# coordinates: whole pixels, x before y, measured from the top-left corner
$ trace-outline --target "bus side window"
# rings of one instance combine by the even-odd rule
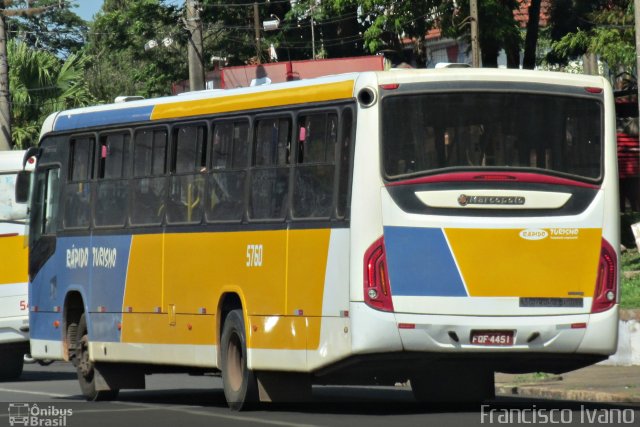
[[[200,174],[205,172],[206,158],[206,143],[207,127],[203,124],[178,126],[174,131],[173,162],[167,217],[167,223],[198,223],[202,220],[204,187],[204,177]]]
[[[128,179],[129,171],[129,157],[130,137],[129,132],[119,132],[100,136],[98,171],[98,179],[96,185],[96,198],[94,214],[94,219],[96,226],[124,226],[127,218],[129,191]]]
[[[55,234],[57,230],[58,208],[58,199],[60,184],[60,168],[52,168],[47,171],[46,191],[44,209],[44,215],[43,234],[49,235],[51,234]]]
[[[211,158],[211,171],[208,178],[209,185],[206,203],[206,216],[208,222],[227,221],[239,221],[243,218],[244,206],[244,191],[248,151],[249,122],[244,120],[224,121],[214,123],[213,140]]]
[[[165,173],[168,134],[166,128],[148,128],[136,131],[134,138],[134,178],[132,182],[132,188],[131,223],[137,225],[160,225],[164,214],[164,200],[167,189]]]
[[[60,184],[60,168],[52,168],[38,171],[35,176],[34,203],[34,209],[31,215],[31,231],[30,240],[32,245],[43,235],[50,235],[55,234],[57,230],[58,214],[58,203]]]
[[[293,193],[293,218],[327,218],[331,217],[335,170],[335,160],[338,129],[338,115],[334,112],[323,112],[304,115],[298,117],[299,127],[297,166],[296,165]]]
[[[281,220],[286,217],[289,174],[289,168],[291,141],[291,119],[286,116],[281,118],[267,118],[257,120],[254,150],[254,167],[251,177],[251,189],[249,214],[251,219],[277,219]]]
[[[81,136],[71,138],[70,143],[70,163],[71,167],[70,174],[70,181],[66,183],[64,202],[64,219],[63,217],[64,228],[75,229],[85,229],[89,227],[91,215],[90,198],[91,191],[90,184],[93,167],[95,139],[93,136]]]

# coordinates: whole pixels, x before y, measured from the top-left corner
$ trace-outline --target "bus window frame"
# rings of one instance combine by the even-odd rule
[[[67,164],[66,170],[67,174],[66,179],[61,173],[60,178],[61,185],[59,205],[63,205],[61,210],[59,207],[60,225],[57,230],[80,231],[89,231],[94,228],[93,224],[94,220],[93,212],[94,184],[97,173],[96,165],[98,161],[98,155],[99,133],[96,131],[87,131],[78,133],[71,133],[66,136],[67,141],[66,145],[68,149],[66,153]],[[65,220],[67,212],[67,205],[66,198],[68,187],[72,184],[79,184],[83,183],[89,186],[89,213],[88,224],[80,226],[68,226]],[[82,138],[87,138],[92,139],[92,149],[91,164],[87,166],[88,169],[87,178],[80,180],[74,180],[73,176],[75,153],[75,149],[73,141]]]
[[[206,176],[209,159],[210,144],[212,132],[211,121],[203,119],[195,119],[197,120],[179,121],[175,121],[170,124],[169,129],[165,168],[164,174],[167,186],[164,203],[165,207],[165,211],[163,215],[163,224],[170,227],[179,226],[197,226],[202,224],[205,220],[205,211],[203,206],[199,221],[170,221],[167,210],[172,205],[171,194],[171,187],[176,178],[193,176],[195,178],[199,176]],[[178,133],[181,128],[203,128],[204,132],[200,156],[200,166],[196,167],[191,171],[187,172],[176,172],[177,166],[178,144]],[[207,189],[206,178],[202,188],[202,198],[204,199]]]
[[[130,224],[130,217],[131,191],[132,187],[131,182],[133,178],[133,147],[134,129],[128,127],[126,128],[110,129],[98,132],[98,137],[96,141],[96,157],[94,161],[95,171],[92,188],[92,196],[94,201],[91,204],[91,223],[93,228],[102,230],[105,229],[126,229]],[[125,181],[128,193],[127,196],[125,217],[122,225],[98,225],[96,222],[96,207],[98,198],[97,194],[99,185],[104,182],[112,182],[114,181]],[[103,138],[107,138],[112,135],[129,135],[129,140],[126,148],[128,159],[128,164],[124,164],[124,155],[125,151],[123,149],[123,163],[121,166],[121,176],[116,178],[110,177],[99,176],[104,173],[104,167],[101,163],[101,158],[102,142]]]
[[[167,157],[168,167],[166,168],[165,175],[170,176],[182,176],[197,173],[200,171],[195,169],[191,172],[176,172],[177,167],[178,141],[178,133],[181,128],[194,127],[203,127],[205,131],[203,139],[202,154],[204,154],[204,165],[200,165],[200,169],[204,167],[208,169],[209,159],[210,144],[212,133],[211,120],[195,120],[193,121],[182,121],[171,123]]]
[[[294,161],[291,165],[293,170],[289,178],[289,219],[293,222],[299,223],[314,222],[327,222],[333,219],[337,219],[337,193],[339,190],[337,173],[339,169],[339,148],[342,142],[342,114],[344,109],[349,107],[341,105],[330,105],[307,108],[295,109],[294,133],[291,151]],[[334,166],[331,199],[331,208],[328,216],[306,217],[298,217],[294,216],[293,208],[294,192],[296,172],[299,166],[324,166]],[[338,129],[333,154],[332,162],[322,162],[298,163],[298,156],[300,141],[300,118],[303,116],[308,116],[324,114],[327,119],[332,112],[336,116]]]
[[[134,183],[141,179],[161,179],[165,180],[165,186],[169,187],[167,183],[169,177],[169,173],[171,146],[170,148],[172,132],[172,123],[163,122],[132,127],[131,156],[131,174],[129,178],[130,193],[128,219],[127,217],[128,229],[163,227],[166,225],[166,216],[164,211],[158,223],[138,223],[133,221],[133,215],[132,200],[134,196],[135,187]],[[153,153],[151,159],[151,165],[150,174],[140,175],[136,175],[135,160],[136,135],[141,132],[148,131],[165,131],[166,135],[164,172],[161,174],[153,174]],[[168,195],[168,187],[162,198],[162,205],[166,207]],[[152,140],[152,153],[153,151],[153,138]]]
[[[248,167],[248,171],[247,180],[245,184],[245,214],[246,222],[252,224],[260,223],[275,224],[280,223],[285,224],[291,221],[290,191],[291,187],[291,179],[293,163],[291,162],[292,148],[295,144],[295,137],[297,133],[294,128],[296,124],[295,115],[297,108],[288,108],[274,112],[264,113],[258,112],[252,116],[250,132],[250,159]],[[287,168],[287,184],[288,186],[285,198],[286,207],[282,218],[252,218],[250,214],[251,206],[251,185],[255,170],[283,169]],[[255,153],[257,142],[258,123],[262,120],[277,119],[283,118],[288,118],[290,122],[289,161],[282,165],[277,165],[261,166],[256,165]]]
[[[205,188],[205,200],[211,189],[210,180],[211,174],[220,171],[229,172],[227,171],[238,172],[244,171],[245,174],[242,193],[242,213],[239,218],[228,220],[212,220],[208,218],[206,208],[204,214],[204,223],[209,225],[222,224],[242,224],[249,223],[250,184],[253,155],[255,115],[246,114],[240,115],[227,115],[219,117],[215,117],[210,120],[209,145],[207,149],[207,176]],[[216,128],[219,123],[236,123],[241,122],[246,123],[247,127],[246,153],[245,166],[237,168],[213,169],[213,158],[214,140]]]
[[[436,83],[414,83],[403,85],[393,91],[380,91],[378,103],[378,125],[377,134],[379,138],[378,148],[379,152],[379,172],[385,184],[443,174],[462,172],[472,172],[503,171],[529,173],[560,177],[593,185],[601,185],[606,174],[605,167],[605,101],[603,93],[587,93],[584,87],[576,86],[558,86],[549,84],[518,81],[511,87],[500,86],[495,82],[485,82],[471,81],[456,83],[457,87],[443,86]],[[385,166],[385,151],[383,136],[383,127],[384,101],[390,98],[417,95],[436,95],[461,94],[483,94],[513,94],[547,96],[589,100],[598,104],[601,122],[600,131],[600,172],[598,177],[591,178],[569,173],[534,167],[513,167],[505,166],[469,167],[453,166],[406,174],[388,175]]]

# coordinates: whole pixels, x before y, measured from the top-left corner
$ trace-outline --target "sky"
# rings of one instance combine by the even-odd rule
[[[102,5],[103,0],[77,0],[76,3],[79,7],[71,9],[78,15],[85,20],[91,20],[94,14],[96,14]]]
[[[85,20],[92,20],[93,16],[99,11],[102,5],[103,0],[75,0],[75,2],[79,7],[71,9],[82,18]],[[184,0],[171,0],[167,3],[178,4],[182,4]]]

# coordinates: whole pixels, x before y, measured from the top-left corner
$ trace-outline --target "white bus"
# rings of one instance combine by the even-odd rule
[[[17,173],[22,170],[24,151],[0,151],[0,381],[19,377],[22,373],[23,361],[23,356],[29,352],[28,301],[28,292],[27,288],[28,278],[27,268],[28,256],[28,246],[24,236],[26,228],[27,208],[26,204],[18,204],[15,200],[15,185]]]
[[[285,400],[305,396],[313,383],[386,384],[409,380],[419,400],[482,399],[493,396],[493,372],[569,371],[603,360],[615,351],[617,338],[619,225],[614,108],[611,87],[603,78],[556,73],[461,68],[360,73],[224,91],[206,91],[171,97],[64,111],[48,118],[43,128],[31,207],[31,349],[35,358],[71,360],[77,367],[81,388],[88,399],[113,399],[120,388],[144,388],[144,374],[172,370],[220,372],[229,406],[239,410],[258,400]]]

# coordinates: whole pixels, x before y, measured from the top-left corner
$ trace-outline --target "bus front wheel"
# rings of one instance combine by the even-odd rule
[[[85,397],[89,401],[95,401],[112,400],[116,398],[119,391],[118,389],[104,390],[96,390],[96,378],[97,372],[94,364],[89,357],[89,340],[85,314],[82,314],[78,326],[77,333],[77,337],[75,349],[75,361],[77,374],[81,390]]]
[[[248,409],[258,401],[258,392],[256,379],[254,373],[247,366],[247,357],[246,336],[242,310],[237,309],[229,312],[225,319],[221,337],[221,372],[225,397],[230,409],[238,411]]]

